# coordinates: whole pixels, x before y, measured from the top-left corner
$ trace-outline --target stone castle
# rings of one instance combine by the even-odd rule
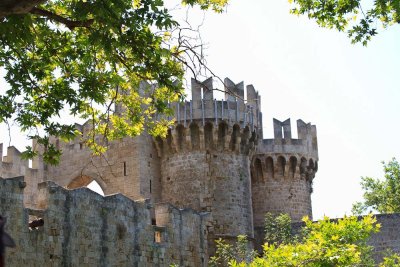
[[[7,231],[16,238],[17,248],[9,251],[8,260],[11,266],[121,266],[168,266],[173,263],[182,266],[207,266],[207,262],[214,249],[214,241],[219,238],[230,240],[244,233],[256,246],[262,241],[264,216],[266,212],[287,213],[297,222],[305,215],[312,217],[311,197],[313,180],[318,168],[318,152],[316,126],[297,120],[298,139],[292,139],[290,121],[273,120],[274,139],[263,139],[261,104],[261,97],[251,84],[246,87],[246,96],[243,82],[236,84],[225,78],[225,100],[214,100],[212,77],[202,82],[192,79],[192,101],[169,104],[175,111],[175,125],[169,129],[165,139],[151,137],[147,134],[111,142],[105,155],[101,157],[93,157],[90,150],[83,146],[80,139],[67,143],[55,139],[51,141],[64,151],[58,166],[45,165],[40,156],[33,160],[32,165],[20,158],[20,152],[14,147],[7,148],[7,156],[2,156],[3,149],[0,144],[0,213],[8,217]],[[85,187],[94,180],[99,184],[106,196],[101,196]],[[43,225],[29,228],[27,223],[39,218],[43,219]],[[91,126],[87,124],[75,126],[84,134]]]

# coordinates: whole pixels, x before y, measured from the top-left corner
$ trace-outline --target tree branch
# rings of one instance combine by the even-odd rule
[[[63,24],[71,30],[72,30],[77,27],[86,27],[86,28],[90,27],[94,20],[92,19],[80,21],[71,20],[67,18],[65,18],[57,14],[53,13],[49,11],[34,7],[29,13],[33,14],[49,18],[49,19]]]

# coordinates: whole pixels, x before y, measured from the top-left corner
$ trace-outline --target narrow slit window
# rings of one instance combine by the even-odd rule
[[[126,163],[125,161],[123,164],[123,168],[124,176],[127,176]]]

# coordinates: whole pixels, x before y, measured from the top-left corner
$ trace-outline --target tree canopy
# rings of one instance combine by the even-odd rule
[[[387,163],[383,162],[384,178],[382,179],[377,179],[369,177],[362,177],[362,181],[361,184],[364,191],[363,197],[364,201],[355,203],[353,206],[353,212],[357,214],[361,214],[367,211],[371,211],[371,209],[380,213],[396,213],[400,212],[400,166],[398,161],[394,158]]]
[[[347,32],[353,43],[361,42],[364,46],[374,36],[378,33],[378,27],[386,28],[400,23],[400,0],[379,0],[375,1],[347,0],[289,0],[293,5],[292,13],[298,15],[307,15],[310,19],[314,19],[318,25],[328,28],[333,28],[338,30]]]
[[[79,135],[73,124],[69,124],[59,119],[65,109],[75,116],[91,120],[93,132],[85,142],[98,154],[105,150],[95,140],[94,136],[100,134],[107,140],[138,135],[145,127],[152,135],[164,135],[169,122],[165,119],[154,120],[155,114],[172,114],[166,103],[177,100],[184,95],[182,81],[185,68],[193,68],[194,59],[201,63],[201,59],[189,37],[182,33],[182,29],[162,0],[24,0],[20,1],[4,0],[0,6],[0,67],[6,72],[4,77],[9,87],[0,97],[0,123],[13,121],[24,131],[29,131],[30,137],[35,139],[46,148],[44,158],[47,163],[57,163],[60,153],[54,145],[49,143],[49,135],[69,140]],[[212,9],[217,12],[221,12],[228,0],[182,0],[181,4],[189,6],[197,5],[204,9]],[[25,156],[32,157],[36,155],[35,149],[28,147]],[[150,85],[142,87],[141,95],[138,89],[144,80]],[[120,106],[120,113],[116,114],[114,106]]]
[[[231,245],[219,239],[216,244],[217,248],[216,255],[211,258],[210,262],[210,266],[215,266],[222,267],[226,266],[241,267],[265,266],[272,267],[299,266],[303,267],[350,266],[362,266],[366,267],[371,266],[390,267],[400,266],[400,258],[398,254],[388,252],[381,263],[375,262],[373,255],[373,248],[366,243],[371,235],[371,234],[379,232],[380,226],[372,214],[360,218],[355,216],[345,217],[341,219],[333,220],[326,217],[321,220],[314,222],[305,217],[303,220],[304,224],[297,234],[292,232],[290,219],[287,215],[271,216],[270,214],[266,216],[265,227],[266,235],[262,255],[257,256],[255,252],[250,250],[243,236],[239,236],[236,244]]]

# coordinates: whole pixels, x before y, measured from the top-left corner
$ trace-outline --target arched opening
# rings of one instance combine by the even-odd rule
[[[212,123],[207,123],[204,128],[204,136],[205,148],[208,149],[212,149],[214,145],[213,142],[213,127]]]
[[[273,161],[272,157],[267,157],[266,162],[266,174],[267,178],[273,178],[274,176],[274,170]]]
[[[263,181],[263,174],[261,160],[258,158],[256,158],[254,162],[254,170],[253,174],[254,174],[252,178],[252,183],[259,183]]]
[[[233,127],[233,129],[230,142],[230,148],[233,152],[234,151],[236,146],[238,142],[238,138],[240,134],[240,126],[236,124]]]
[[[289,177],[294,178],[296,171],[297,162],[297,158],[293,156],[291,158],[290,156],[289,162],[290,160],[289,173]]]
[[[185,137],[185,130],[183,126],[184,125],[179,124],[176,128],[177,138],[177,145],[179,150],[183,150],[184,149]]]
[[[285,170],[286,160],[283,156],[279,156],[277,162],[278,168],[277,173],[278,171],[278,175],[284,176],[285,174]]]
[[[93,178],[87,175],[79,175],[79,176],[72,180],[66,187],[68,189],[74,189],[84,187],[86,187],[93,191],[94,191],[103,196],[105,195],[104,192],[104,191],[100,184]]]
[[[225,123],[223,122],[219,124],[218,131],[218,149],[223,150],[225,147],[225,142],[228,129],[228,125]]]
[[[196,123],[192,123],[190,126],[190,131],[191,139],[192,149],[199,149],[200,147],[200,143],[199,128],[197,124]]]

